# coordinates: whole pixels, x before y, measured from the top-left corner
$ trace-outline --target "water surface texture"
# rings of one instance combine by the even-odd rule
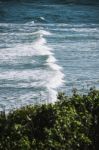
[[[54,102],[56,99],[57,91],[65,91],[68,95],[74,86],[81,91],[88,89],[88,86],[93,86],[99,87],[99,4],[98,0],[84,1],[75,0],[61,1],[45,1],[47,2],[41,1],[36,2],[31,0],[30,1],[26,0],[22,1],[13,0],[5,1],[1,0],[0,3],[0,107],[4,106],[9,109],[23,105],[32,104]]]

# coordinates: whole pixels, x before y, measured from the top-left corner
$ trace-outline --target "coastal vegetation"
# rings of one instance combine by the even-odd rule
[[[73,90],[73,92],[72,96],[67,96],[63,93],[59,93],[57,99],[58,99],[56,103],[54,104],[47,104],[39,105],[31,106],[33,105],[28,106],[12,111],[7,114],[6,114],[4,110],[0,112],[0,150],[98,150],[99,138],[99,91],[95,89],[90,89],[88,93],[89,94],[80,94],[75,90]]]

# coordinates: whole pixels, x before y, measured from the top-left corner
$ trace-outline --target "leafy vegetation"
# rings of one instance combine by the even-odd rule
[[[3,110],[0,114],[0,150],[98,150],[99,136],[99,91],[94,89],[90,89],[89,93],[86,95],[82,95],[78,94],[74,89],[73,95],[71,97],[67,97],[64,93],[59,93],[58,96],[58,100],[55,104],[51,104],[38,106],[29,106],[23,107],[15,111],[11,112],[10,111],[7,115]]]

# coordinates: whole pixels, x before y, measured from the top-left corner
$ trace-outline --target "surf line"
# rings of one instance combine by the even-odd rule
[[[64,81],[63,78],[64,80],[64,75],[62,71],[62,67],[60,67],[57,63],[57,61],[55,57],[53,52],[51,52],[55,50],[50,46],[49,46],[45,37],[46,36],[52,36],[52,33],[49,32],[44,30],[39,30],[35,33],[39,35],[39,37],[34,43],[33,47],[37,52],[38,50],[39,55],[47,55],[48,57],[46,61],[46,63],[49,67],[50,70],[51,68],[52,74],[51,72],[50,79],[46,79],[46,83],[45,87],[47,88],[47,103],[54,103],[57,99],[57,89],[63,85]]]

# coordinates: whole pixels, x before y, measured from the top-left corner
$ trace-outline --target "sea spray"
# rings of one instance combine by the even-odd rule
[[[43,36],[46,35],[52,35],[51,33],[43,30],[39,30],[41,31],[38,31],[40,37],[39,38],[34,44],[34,49],[39,50],[40,54],[47,55],[48,55],[48,59],[46,61],[47,65],[53,70],[53,74],[51,75],[50,76],[50,80],[48,77],[47,82],[45,86],[47,87],[48,92],[48,96],[47,96],[49,100],[48,101],[48,102],[52,102],[56,101],[57,97],[57,91],[56,91],[58,87],[59,87],[63,84],[64,80],[63,82],[64,74],[62,73],[62,69],[57,63],[57,61],[55,57],[54,58],[54,53],[52,52],[53,50],[47,43],[47,42]]]

